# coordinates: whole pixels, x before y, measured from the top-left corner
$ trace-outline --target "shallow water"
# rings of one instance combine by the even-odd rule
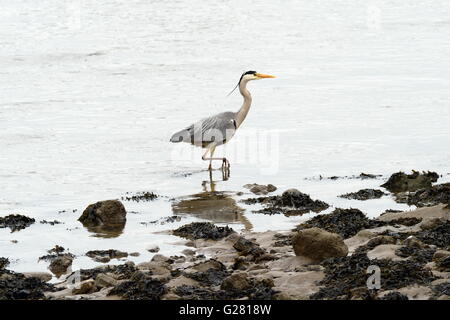
[[[37,222],[27,229],[13,233],[0,228],[0,256],[10,257],[12,269],[20,271],[46,270],[47,264],[36,260],[57,243],[75,254],[73,269],[91,267],[97,264],[83,255],[87,250],[112,248],[142,254],[131,261],[147,261],[152,255],[144,250],[148,245],[157,244],[165,255],[178,253],[185,248],[179,238],[161,232],[201,219],[232,224],[234,229],[286,230],[309,216],[291,217],[258,215],[238,201],[251,195],[235,196],[248,183],[272,183],[278,187],[277,193],[294,187],[336,207],[358,207],[373,218],[387,209],[408,209],[387,196],[377,200],[361,201],[340,199],[337,195],[379,185],[392,173],[399,170],[433,170],[443,175],[439,182],[450,181],[450,115],[449,70],[450,30],[448,1],[342,1],[338,4],[330,1],[211,1],[207,3],[198,1],[32,1],[2,2],[0,17],[0,135],[0,216],[19,212],[35,218]],[[205,116],[227,110],[237,110],[242,102],[239,93],[226,97],[245,69],[274,74],[278,78],[249,83],[253,105],[248,117],[229,145],[217,149],[217,155],[226,154],[232,165],[230,178],[224,182],[219,171],[214,172],[215,190],[228,192],[229,198],[224,205],[244,209],[238,217],[214,215],[215,208],[205,208],[206,215],[185,213],[180,221],[162,225],[158,223],[141,224],[173,215],[173,197],[188,197],[211,189],[210,179],[200,158],[203,151],[184,144],[169,144],[172,133]],[[119,198],[127,194],[147,190],[163,195],[159,200],[144,203],[124,202],[128,212],[126,227],[118,237],[102,238],[88,231],[76,220],[86,206],[98,200]],[[345,179],[331,180],[318,177],[357,175],[361,172],[383,174],[383,178],[374,180]],[[38,223],[44,219],[64,222],[54,226]]]

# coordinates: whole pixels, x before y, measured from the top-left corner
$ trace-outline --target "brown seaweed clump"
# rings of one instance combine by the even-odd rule
[[[450,246],[450,221],[448,220],[443,223],[434,227],[434,228],[421,231],[416,234],[416,237],[425,243],[431,245],[435,245],[441,248],[446,248]]]
[[[30,218],[26,216],[17,214],[13,214],[4,217],[0,217],[0,228],[10,228],[11,232],[19,231],[28,227],[32,224],[36,222],[34,218]]]
[[[441,203],[445,204],[450,205],[450,183],[443,183],[445,184],[440,184],[427,188],[420,189],[416,191],[412,192],[401,193],[396,196],[396,201],[402,203],[406,203],[409,205],[414,205],[418,207],[433,206]]]
[[[353,236],[360,230],[383,225],[386,223],[380,221],[368,219],[365,214],[358,209],[352,209],[354,208],[346,209],[336,208],[332,213],[323,215],[315,216],[306,222],[299,225],[296,229],[299,230],[316,227],[333,233],[337,233],[345,239]]]
[[[125,196],[121,198],[122,200],[138,202],[145,201],[152,201],[158,198],[159,196],[156,194],[152,192],[146,191],[142,192],[139,192],[133,195],[129,196]]]
[[[167,292],[167,288],[163,282],[157,279],[153,278],[149,275],[140,271],[136,271],[133,275],[129,281],[122,282],[117,285],[110,291],[109,295],[118,295],[126,299],[133,300],[160,300],[162,295],[163,295]]]
[[[217,226],[209,222],[194,222],[183,226],[173,231],[174,235],[194,240],[197,239],[208,239],[217,240],[228,236],[235,231],[227,226],[223,227]]]
[[[323,201],[319,200],[313,200],[309,195],[292,188],[292,189],[285,190],[281,196],[274,196],[244,199],[243,202],[247,204],[255,204],[259,203],[265,206],[263,209],[253,212],[272,215],[273,214],[278,214],[282,213],[288,216],[293,215],[298,215],[306,213],[310,211],[317,212],[323,211],[329,207],[329,205]]]
[[[28,299],[30,300],[45,299],[44,292],[51,291],[56,291],[55,287],[51,284],[47,284],[40,279],[36,277],[25,277],[23,274],[0,268],[0,300],[21,300]]]
[[[416,261],[396,261],[385,259],[376,259],[370,260],[365,253],[355,253],[352,256],[328,259],[321,264],[325,267],[325,277],[319,284],[324,286],[318,292],[311,295],[311,299],[353,299],[357,298],[364,299],[376,299],[376,289],[368,289],[366,281],[368,276],[367,271],[369,266],[373,265],[379,267],[381,271],[380,277],[382,290],[387,290],[398,289],[413,284],[424,285],[428,285],[436,278],[429,269],[424,268],[424,264]]]
[[[387,194],[382,191],[378,189],[363,189],[356,192],[349,193],[341,195],[338,197],[349,199],[361,200],[362,201],[372,199],[377,199]]]

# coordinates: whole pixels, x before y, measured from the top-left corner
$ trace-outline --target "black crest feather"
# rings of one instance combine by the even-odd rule
[[[256,74],[256,71],[247,71],[243,73],[240,78],[238,83],[237,84],[233,89],[227,96],[231,95],[239,85],[243,77],[248,74]]]

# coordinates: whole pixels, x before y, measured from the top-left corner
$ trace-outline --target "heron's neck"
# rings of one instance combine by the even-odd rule
[[[249,111],[251,104],[252,100],[250,92],[247,90],[246,86],[248,81],[243,80],[239,85],[239,89],[244,99],[243,104],[239,111],[237,112],[236,117],[237,127],[239,127],[246,117]]]

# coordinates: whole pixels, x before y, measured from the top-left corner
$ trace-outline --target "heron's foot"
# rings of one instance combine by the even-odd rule
[[[213,165],[209,164],[208,169],[208,171],[212,171],[213,169],[212,170],[212,166]]]

